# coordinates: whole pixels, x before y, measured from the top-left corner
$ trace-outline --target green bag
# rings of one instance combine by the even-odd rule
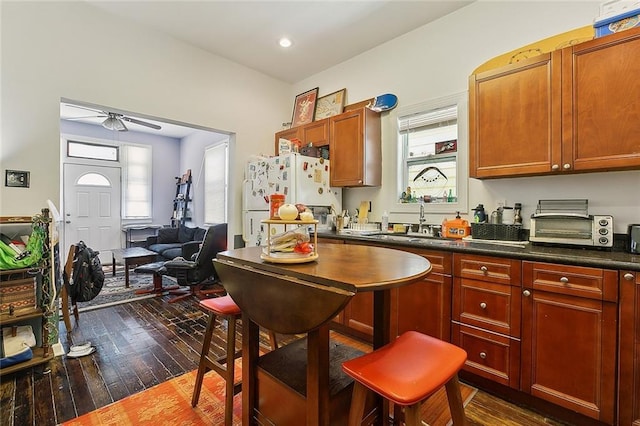
[[[42,258],[43,248],[46,236],[45,228],[34,224],[32,232],[28,240],[24,253],[28,254],[23,257],[19,255],[9,246],[0,240],[0,270],[4,270],[24,268],[30,267],[38,264]]]

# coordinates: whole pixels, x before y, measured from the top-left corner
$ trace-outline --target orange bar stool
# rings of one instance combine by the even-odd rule
[[[207,328],[205,332],[201,355],[192,398],[192,407],[195,407],[198,403],[204,376],[208,371],[215,370],[225,381],[225,426],[231,426],[233,415],[233,398],[241,389],[241,382],[236,383],[234,375],[234,360],[242,356],[242,350],[236,350],[235,344],[236,326],[237,320],[241,318],[241,311],[231,297],[227,295],[220,297],[200,300],[199,305],[210,313]],[[215,329],[216,317],[227,319],[227,327],[226,350],[223,356],[215,358],[210,354],[210,349],[213,333]],[[277,344],[274,331],[269,333],[272,349],[277,349]]]
[[[465,425],[466,421],[457,373],[463,366],[468,356],[463,349],[443,341],[415,331],[409,331],[404,333],[394,341],[374,351],[354,359],[342,363],[343,371],[355,380],[349,417],[349,426],[360,425],[363,418],[366,399],[369,394],[375,393],[394,403],[396,408],[404,407],[404,419],[407,426],[421,426],[420,411],[421,403],[444,385],[445,387],[454,426]],[[396,409],[395,414],[397,425],[401,410]]]

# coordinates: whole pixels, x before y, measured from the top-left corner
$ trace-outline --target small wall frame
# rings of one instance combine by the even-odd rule
[[[30,171],[6,170],[5,175],[5,187],[16,187],[29,188],[30,184]]]

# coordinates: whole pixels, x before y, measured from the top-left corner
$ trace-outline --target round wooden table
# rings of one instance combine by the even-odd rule
[[[374,330],[374,349],[388,343],[390,334],[390,290],[421,280],[431,271],[431,264],[424,257],[399,250],[370,246],[327,244],[318,246],[319,259],[308,263],[270,263],[259,258],[263,248],[252,247],[221,252],[213,262],[222,284],[243,312],[243,411],[242,415],[243,425],[251,425],[253,416],[260,412],[258,390],[256,384],[259,360],[259,326],[284,334],[307,333],[307,368],[305,404],[307,425],[329,425],[331,421],[329,323],[358,292],[373,292],[374,302],[373,322]],[[383,419],[388,415],[385,404],[379,404]],[[296,426],[302,423],[297,419]]]

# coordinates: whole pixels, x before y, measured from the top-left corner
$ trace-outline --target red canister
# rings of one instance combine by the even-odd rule
[[[278,211],[279,207],[285,203],[285,195],[275,193],[277,194],[274,194],[270,195],[270,219],[279,219],[279,216]]]

